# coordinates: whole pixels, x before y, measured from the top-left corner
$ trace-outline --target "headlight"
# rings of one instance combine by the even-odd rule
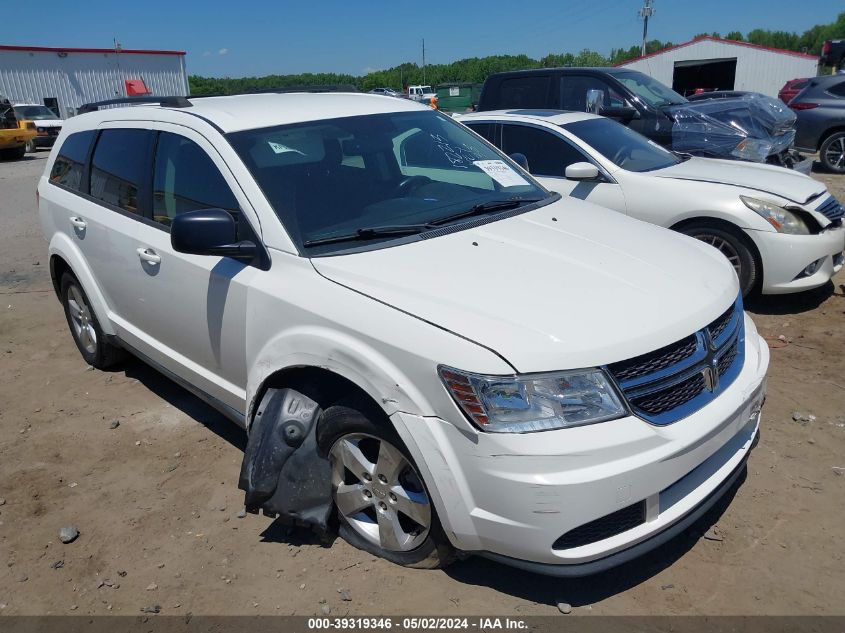
[[[759,162],[764,162],[772,150],[773,144],[759,139],[746,138],[739,142],[731,153],[734,156],[741,159]]]
[[[778,232],[790,234],[804,235],[808,235],[810,232],[805,222],[798,216],[794,213],[784,208],[773,203],[758,199],[744,196],[740,196],[743,203],[749,208],[757,213],[772,225]]]
[[[438,371],[445,386],[464,413],[482,430],[491,432],[520,433],[566,428],[611,420],[628,415],[628,410],[621,397],[601,369],[589,369],[530,375],[503,376],[479,375],[441,366]]]

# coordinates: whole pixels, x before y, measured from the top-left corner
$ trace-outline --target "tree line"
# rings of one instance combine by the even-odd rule
[[[214,94],[230,94],[305,86],[348,85],[364,92],[379,86],[402,90],[404,86],[422,84],[437,86],[446,83],[483,83],[487,76],[496,72],[536,68],[570,66],[605,66],[617,64],[640,55],[640,45],[627,48],[612,49],[608,56],[586,49],[579,53],[549,54],[538,60],[525,55],[497,55],[480,58],[476,57],[459,60],[446,64],[431,64],[423,68],[415,63],[404,63],[388,69],[375,71],[361,76],[333,73],[312,73],[234,78],[216,78],[193,75],[189,77],[191,93],[195,95]],[[744,35],[738,31],[727,32],[724,38],[770,47],[819,55],[824,41],[828,39],[845,38],[845,11],[833,23],[814,26],[801,34],[792,32],[755,29]],[[674,46],[673,42],[656,40],[647,41],[646,52],[653,53]],[[722,37],[719,33],[700,33],[696,37],[707,35]]]

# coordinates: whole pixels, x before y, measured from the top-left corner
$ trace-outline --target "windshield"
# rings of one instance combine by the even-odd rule
[[[431,110],[339,118],[232,133],[227,137],[264,192],[291,238],[311,254],[324,254],[341,249],[356,248],[433,228],[425,225],[447,224],[468,214],[479,215],[504,208],[503,203],[513,208],[552,197],[491,145],[450,118]],[[344,243],[365,239],[366,243]]]
[[[634,71],[614,73],[613,76],[640,99],[652,107],[659,107],[686,103],[687,99],[658,81],[642,73]]]
[[[609,119],[597,118],[566,124],[562,127],[576,136],[618,166],[628,171],[643,172],[665,168],[682,162],[679,157],[656,143],[625,126]]]
[[[15,106],[14,108],[17,118],[23,120],[53,120],[58,119],[55,113],[45,106],[39,106]]]

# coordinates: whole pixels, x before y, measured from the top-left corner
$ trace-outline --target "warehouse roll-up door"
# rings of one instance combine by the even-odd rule
[[[737,58],[724,58],[720,59],[677,61],[674,64],[673,83],[672,88],[677,92],[685,96],[693,94],[697,91],[728,90],[733,90],[735,85]]]

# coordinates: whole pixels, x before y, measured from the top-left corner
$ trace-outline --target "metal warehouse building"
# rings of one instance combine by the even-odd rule
[[[13,46],[0,46],[0,93],[15,103],[35,103],[47,105],[65,118],[73,115],[82,104],[125,96],[142,94],[188,96],[189,90],[184,51],[129,50],[119,49],[83,49]]]
[[[693,94],[696,90],[738,90],[758,92],[775,97],[785,82],[791,79],[816,76],[819,58],[811,55],[708,36],[703,36],[693,40],[640,58],[625,62],[618,66],[643,72],[685,95]]]

